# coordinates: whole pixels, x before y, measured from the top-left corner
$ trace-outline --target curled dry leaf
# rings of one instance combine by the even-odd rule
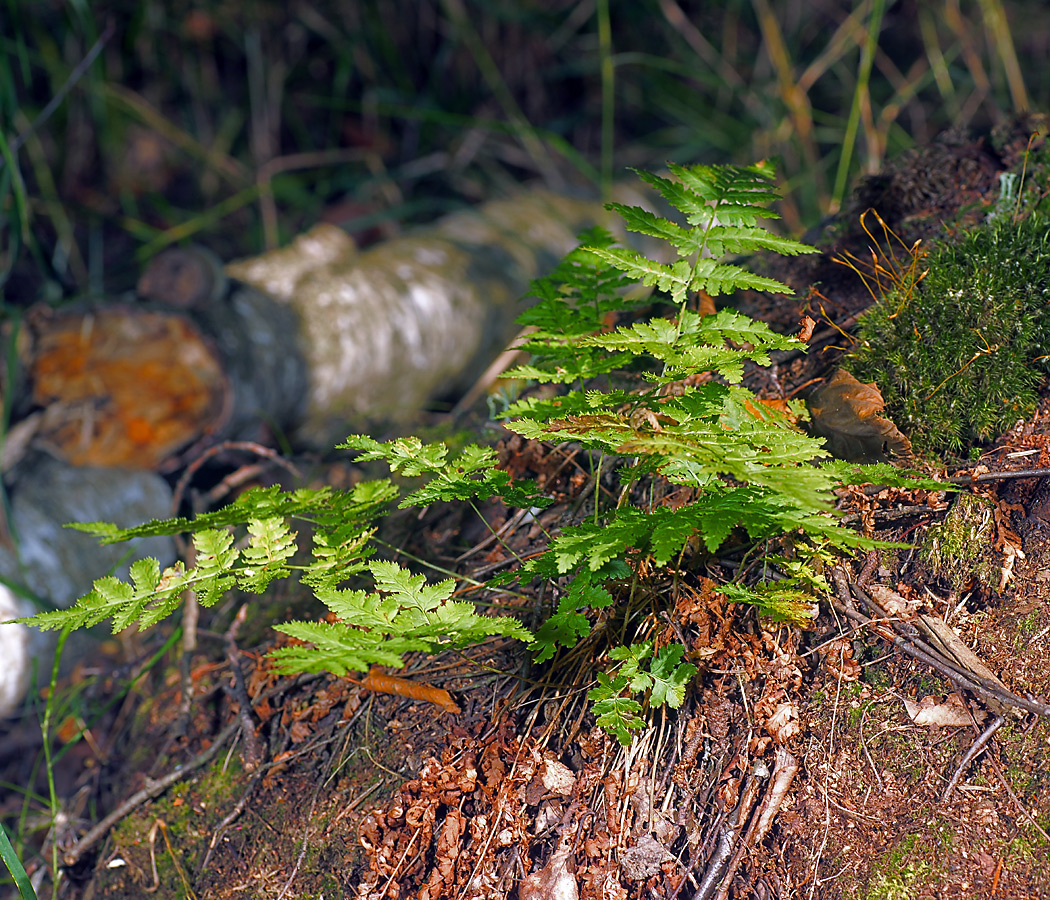
[[[890,616],[896,616],[906,619],[912,618],[918,611],[921,604],[916,599],[909,600],[886,585],[878,584],[872,584],[867,587],[867,591]]]
[[[958,694],[953,693],[948,696],[945,702],[938,702],[937,698],[930,696],[925,697],[917,703],[907,698],[902,698],[909,716],[916,725],[946,727],[958,727],[970,725],[972,721],[971,715],[964,705]]]
[[[627,900],[628,892],[619,879],[619,866],[611,865],[588,873],[584,876],[583,895],[587,897],[599,897],[603,900]]]
[[[828,383],[813,392],[807,402],[812,420],[813,431],[819,436],[825,438],[827,448],[835,457],[857,463],[871,463],[888,460],[891,456],[908,457],[911,453],[911,444],[891,421],[880,415],[885,405],[882,395],[874,383],[861,383],[854,376],[839,368]]]
[[[575,862],[572,852],[572,837],[562,840],[546,865],[541,869],[527,876],[519,885],[519,900],[578,900],[579,894],[575,873]]]
[[[754,711],[756,722],[760,723],[772,740],[781,745],[789,741],[801,731],[799,706],[796,699],[782,688],[774,688],[756,701]],[[768,740],[760,745],[763,751],[768,744]]]
[[[776,708],[766,724],[766,728],[778,744],[784,744],[800,732],[799,710],[797,704],[792,701],[787,701],[782,703]]]
[[[823,645],[819,651],[823,662],[832,676],[844,682],[851,682],[858,681],[861,673],[860,665],[855,658],[852,644],[847,638],[839,638]]]
[[[554,759],[545,759],[542,774],[542,783],[547,790],[562,796],[568,796],[572,794],[576,778],[570,769],[560,762]]]
[[[1003,545],[1004,560],[1000,574],[1000,581],[997,588],[998,593],[1002,593],[1013,576],[1014,563],[1018,559],[1025,560],[1025,553],[1018,547],[1007,541]]]

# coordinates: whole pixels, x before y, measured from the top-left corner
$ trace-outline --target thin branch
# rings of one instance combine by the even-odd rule
[[[984,473],[977,475],[966,475],[948,477],[947,482],[961,485],[966,484],[1008,479],[1050,476],[1050,466],[1037,468]]]
[[[110,19],[100,36],[82,60],[72,71],[63,85],[29,126],[11,142],[10,147],[13,156],[35,132],[46,122],[62,103],[69,92],[88,70],[113,34],[115,29],[114,21]],[[0,171],[5,166],[5,160],[0,157]]]
[[[964,756],[948,784],[941,798],[941,803],[946,803],[971,762],[976,758],[989,742],[995,733],[1005,723],[1005,718],[1000,715],[993,720],[977,738]]]
[[[63,862],[66,867],[75,866],[82,856],[107,834],[110,829],[143,803],[160,795],[172,785],[183,779],[212,760],[224,744],[240,727],[239,721],[235,720],[222,730],[209,747],[185,764],[177,766],[160,780],[148,779],[146,786],[131,796],[89,830],[63,857]]]
[[[933,668],[949,679],[985,698],[1044,716],[1050,716],[1050,706],[1037,700],[1020,697],[993,684],[973,673],[965,671],[943,659],[937,652],[920,640],[906,638],[891,631],[858,611],[850,609],[833,600],[831,605],[840,613],[855,621],[874,627],[877,634],[890,642],[901,651]]]

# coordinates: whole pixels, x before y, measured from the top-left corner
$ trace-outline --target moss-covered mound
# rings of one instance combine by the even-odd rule
[[[1050,215],[1039,211],[1017,220],[1007,211],[952,243],[936,244],[923,263],[928,272],[923,280],[890,291],[861,318],[858,344],[845,365],[860,381],[875,381],[882,392],[888,413],[920,452],[956,452],[973,443],[990,440],[1035,409],[1039,390],[1050,367]]]

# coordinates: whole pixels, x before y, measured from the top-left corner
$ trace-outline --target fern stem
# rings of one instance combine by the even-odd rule
[[[499,531],[493,528],[485,516],[483,516],[480,510],[474,502],[470,500],[470,506],[492,536],[503,549],[517,560],[519,564],[524,564],[524,560],[508,545],[504,541]]]
[[[601,189],[603,200],[609,200],[612,182],[615,104],[615,70],[612,56],[611,29],[609,10],[609,0],[597,0],[597,16],[599,47],[599,55],[601,62],[602,122],[601,159]]]
[[[599,521],[600,492],[601,490],[600,477],[606,453],[602,451],[599,457],[597,468],[592,474],[594,481],[594,522],[596,526]]]
[[[375,537],[376,543],[386,548],[418,565],[428,568],[438,573],[465,583],[474,588],[484,588],[524,600],[532,600],[533,598],[522,593],[510,590],[504,587],[496,588],[490,587],[487,582],[477,580],[466,575],[441,566],[430,560],[424,559],[408,552],[401,548]]]
[[[57,821],[59,813],[59,804],[54,777],[54,766],[52,757],[50,740],[52,715],[55,707],[60,664],[65,643],[72,629],[69,624],[61,629],[56,646],[44,715],[41,725],[45,763],[49,792],[51,824],[51,851],[52,899],[57,899],[59,867],[57,828]]]

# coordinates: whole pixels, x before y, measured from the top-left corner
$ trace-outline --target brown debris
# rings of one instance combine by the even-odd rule
[[[862,383],[841,367],[834,374],[830,381],[811,394],[808,403],[814,432],[826,440],[827,449],[838,458],[857,463],[869,463],[885,461],[892,457],[909,457],[911,452],[911,444],[892,422],[880,415],[885,405],[881,394],[874,383]]]
[[[526,877],[519,887],[519,900],[578,900],[579,894],[575,873],[575,861],[573,857],[571,838],[566,831],[546,866],[542,869]]]

